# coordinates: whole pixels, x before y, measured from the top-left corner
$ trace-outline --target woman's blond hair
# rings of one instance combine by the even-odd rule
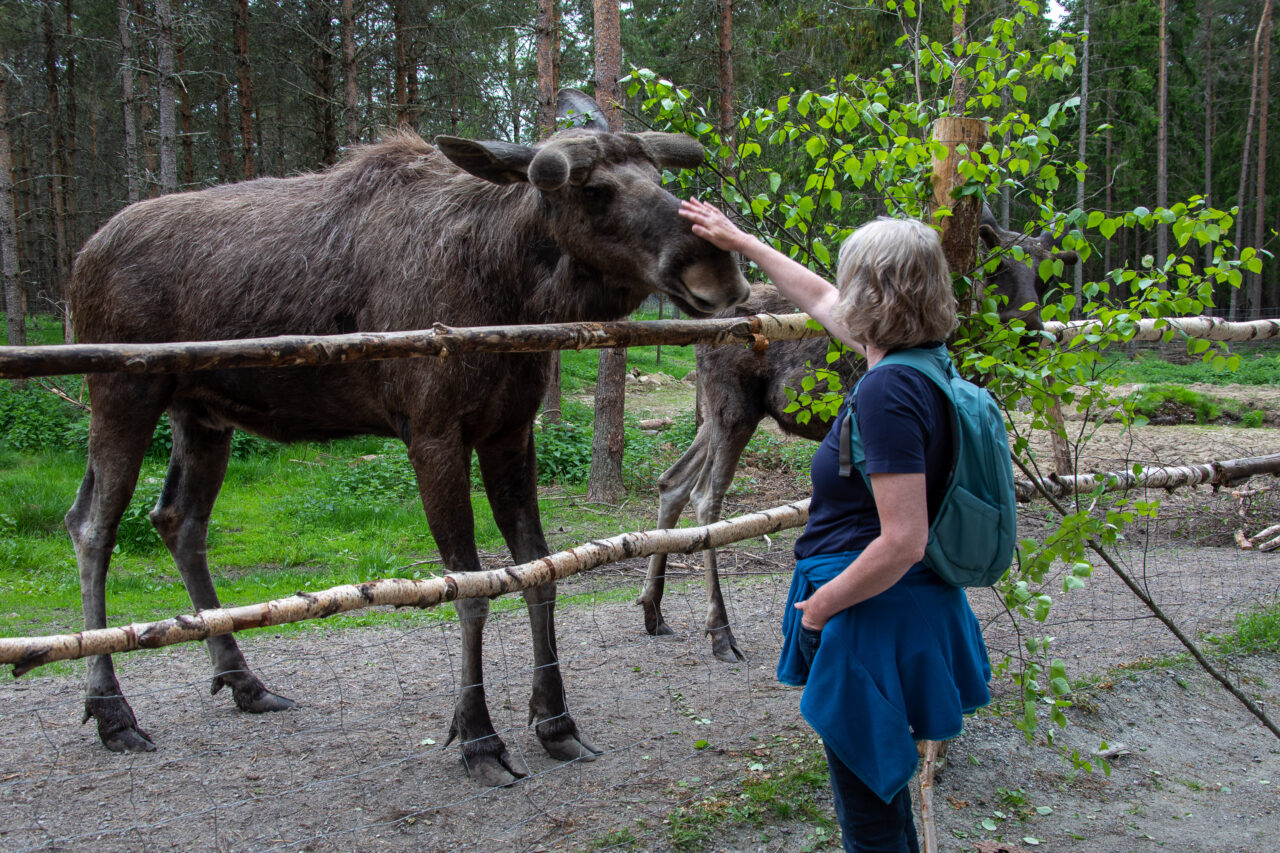
[[[957,302],[952,288],[949,268],[936,232],[920,221],[882,217],[857,228],[840,247],[836,277],[841,297],[834,313],[858,341],[892,351],[947,338],[957,324]]]

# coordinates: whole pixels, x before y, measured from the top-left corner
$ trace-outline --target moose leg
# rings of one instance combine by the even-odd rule
[[[703,466],[703,460],[706,455],[710,428],[699,430],[689,448],[658,480],[659,500],[658,527],[662,529],[672,528],[676,525],[693,489],[697,477]],[[664,593],[668,555],[664,553],[650,556],[643,591],[636,603],[642,606],[646,631],[653,636],[672,635],[672,631],[666,624],[661,612],[661,603]]]
[[[162,384],[120,375],[91,375],[88,380],[92,404],[87,472],[64,522],[74,545],[80,581],[84,626],[87,631],[106,627],[105,581],[119,524],[134,491],[145,452],[164,406]],[[135,715],[122,694],[110,655],[100,655],[89,658],[84,719],[95,718],[101,742],[110,750],[117,752],[153,751],[155,747],[149,735],[139,727]]]
[[[482,475],[495,520],[517,564],[531,561],[549,554],[537,508],[536,471],[531,425],[526,423],[500,441],[476,448]],[[530,702],[530,719],[544,748],[552,757],[560,760],[591,759],[600,752],[581,735],[569,713],[557,654],[554,615],[556,584],[552,582],[525,590],[523,594],[530,617],[534,655],[533,687]]]
[[[755,425],[751,424],[741,429],[728,430],[711,447],[710,456],[699,471],[692,498],[698,525],[708,525],[720,520],[724,498],[731,484],[741,455],[754,432]],[[719,660],[731,663],[745,659],[731,630],[720,584],[716,550],[704,550],[704,572],[707,591],[707,607],[705,633],[711,637],[713,654]]]
[[[201,424],[193,413],[186,411],[171,411],[173,446],[168,470],[160,498],[150,515],[153,524],[173,556],[192,602],[197,610],[219,608],[220,604],[207,564],[207,537],[210,515],[224,478],[228,461],[233,430],[212,428]],[[211,692],[215,694],[225,686],[231,687],[235,703],[241,710],[254,713],[284,710],[294,706],[292,700],[270,693],[249,669],[233,635],[211,637],[207,642],[214,669]]]
[[[445,436],[431,436],[426,429],[416,430],[409,443],[409,456],[415,470],[428,523],[447,572],[472,572],[481,569],[474,542],[474,524],[469,495],[471,449],[463,445],[456,426]],[[459,619],[462,643],[461,686],[445,745],[458,738],[466,771],[476,782],[493,787],[508,785],[527,774],[524,768],[515,764],[493,726],[487,707],[483,680],[482,651],[483,631],[490,603],[483,599],[460,599],[454,603]]]

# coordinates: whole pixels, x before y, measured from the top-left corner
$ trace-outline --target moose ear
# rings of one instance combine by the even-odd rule
[[[576,89],[566,88],[560,90],[557,95],[557,124],[562,127],[567,126],[579,127],[584,129],[607,132],[609,127],[601,109],[591,97]]]
[[[525,146],[493,141],[484,142],[449,136],[437,136],[434,141],[439,150],[453,163],[470,174],[496,184],[507,184],[527,181],[528,164],[533,160],[535,151]]]
[[[657,132],[644,132],[637,135],[644,149],[657,166],[671,168],[696,168],[702,165],[705,158],[705,148],[694,138],[684,134]]]
[[[1001,245],[1000,242],[999,234],[993,225],[983,222],[979,227],[979,236],[983,244],[989,251],[994,249]]]

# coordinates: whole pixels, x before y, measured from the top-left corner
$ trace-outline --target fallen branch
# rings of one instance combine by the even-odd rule
[[[13,664],[15,677],[49,662],[192,642],[239,631],[326,617],[343,612],[377,606],[429,607],[462,598],[490,598],[568,577],[608,563],[660,553],[692,553],[804,524],[808,517],[808,499],[700,527],[632,532],[582,545],[524,564],[491,571],[455,574],[421,580],[393,578],[334,588],[246,606],[205,610],[152,623],[140,623],[53,636],[0,638],[0,664]]]
[[[1280,729],[1259,706],[1238,688],[1219,670],[1210,663],[1196,643],[1181,630],[1178,626],[1155,602],[1133,578],[1111,556],[1094,538],[1088,538],[1085,543],[1111,570],[1188,651],[1205,672],[1215,679],[1270,731],[1280,739]],[[1060,504],[1055,496],[1046,490],[1042,490],[1042,495],[1062,517],[1068,517],[1067,509]],[[1035,478],[1020,460],[1015,457],[1013,462],[1030,479],[1039,485],[1043,482],[1042,478]]]
[[[1055,497],[1094,492],[1101,484],[1103,493],[1141,488],[1162,488],[1170,490],[1181,487],[1209,484],[1216,487],[1230,485],[1260,474],[1280,475],[1280,453],[1263,456],[1186,465],[1144,469],[1136,475],[1132,470],[1065,476],[1054,474],[1015,480],[1015,492],[1019,501],[1028,502],[1041,493]]]

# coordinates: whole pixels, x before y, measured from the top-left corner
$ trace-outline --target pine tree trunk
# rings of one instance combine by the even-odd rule
[[[177,166],[177,129],[176,112],[173,11],[172,0],[156,0],[155,5],[158,28],[157,42],[159,155],[160,194],[176,193],[178,187]]]
[[[1168,207],[1167,170],[1168,126],[1168,31],[1167,22],[1168,0],[1160,0],[1159,37],[1158,97],[1157,112],[1157,169],[1156,205],[1161,208]],[[1168,226],[1162,222],[1156,225],[1156,252],[1155,263],[1157,269],[1163,269],[1168,255]]]
[[[1268,23],[1271,0],[1267,0],[1258,25],[1253,44],[1253,58],[1251,76],[1251,91],[1242,149],[1240,182],[1238,187],[1235,244],[1238,252],[1243,247],[1246,194],[1250,172],[1250,156],[1253,146],[1252,136],[1257,113],[1261,49],[1261,40],[1264,29],[1264,25]],[[1238,288],[1232,288],[1230,299],[1230,319],[1235,320],[1240,319],[1243,312]]]
[[[68,235],[68,275],[74,253],[83,239],[87,239],[87,234],[82,235],[78,188],[81,182],[79,166],[78,133],[77,69],[72,0],[63,0],[65,44],[63,52],[65,67],[64,89],[66,93],[66,157],[65,164],[67,177],[63,184]]]
[[[144,197],[153,197],[157,195],[159,184],[158,131],[155,126],[156,112],[152,96],[153,75],[147,68],[155,66],[140,61],[136,67],[136,101],[138,108],[138,128],[142,162],[141,191]],[[134,21],[147,22],[149,17],[144,0],[134,0]],[[137,44],[138,56],[151,56],[149,38],[141,38]]]
[[[26,346],[25,326],[26,309],[19,273],[17,250],[17,221],[12,173],[13,162],[8,129],[7,96],[8,74],[3,53],[0,49],[0,278],[3,282],[3,304],[6,314],[6,326],[8,346]]]
[[[395,109],[393,119],[395,126],[403,128],[408,127],[407,71],[407,61],[406,0],[394,0],[393,6],[394,86],[393,96]]]
[[[179,142],[182,154],[180,175],[182,186],[190,187],[195,184],[194,139],[193,115],[188,87],[180,81],[185,70],[185,52],[182,45],[182,40],[179,36],[176,57],[178,79],[180,84],[177,88],[180,129]]]
[[[255,155],[255,141],[254,100],[248,42],[249,10],[248,0],[233,0],[235,15],[233,30],[236,59],[237,80],[239,97],[242,156],[241,174],[244,179],[252,179],[256,176]]]
[[[595,417],[592,448],[592,460],[588,486],[588,500],[613,504],[619,502],[625,493],[622,477],[622,462],[625,440],[623,430],[625,399],[626,349],[608,349],[600,351],[595,400]],[[621,130],[621,94],[619,82],[621,65],[619,0],[593,0],[594,19],[596,100],[602,110],[611,130]]]
[[[354,0],[340,0],[340,25],[341,59],[344,93],[345,145],[350,146],[358,144],[360,140],[359,104],[354,31],[355,25]]]
[[[134,80],[135,59],[131,32],[129,0],[117,0],[118,29],[121,46],[121,60],[120,64],[125,164],[127,180],[127,199],[130,204],[140,200],[138,148],[136,130]]]
[[[1265,220],[1267,197],[1266,190],[1267,150],[1269,109],[1270,56],[1273,0],[1266,0],[1262,14],[1260,45],[1262,49],[1258,79],[1260,87],[1259,99],[1260,111],[1258,125],[1257,172],[1255,198],[1255,224],[1253,246],[1260,251],[1263,247],[1267,224]],[[1262,277],[1260,273],[1249,275],[1249,304],[1252,316],[1261,317],[1263,306]]]
[[[1213,103],[1213,75],[1215,67],[1212,45],[1212,23],[1215,12],[1212,0],[1205,0],[1202,16],[1204,23],[1204,104],[1203,127],[1204,167],[1203,195],[1205,208],[1212,208],[1212,184],[1213,168],[1212,149],[1214,118]],[[1213,264],[1213,246],[1205,244],[1203,264],[1206,268]]]
[[[312,55],[313,130],[316,140],[319,165],[328,166],[336,163],[338,150],[335,119],[333,69],[334,63],[332,18],[328,4],[325,0],[307,0],[312,22],[314,44]]]
[[[541,140],[555,131],[556,121],[556,98],[559,87],[560,54],[559,43],[559,0],[538,0],[538,15],[536,31],[538,123],[536,136]],[[550,423],[559,423],[562,419],[561,353],[556,352],[549,354],[548,380],[542,403],[543,421]]]
[[[1087,121],[1089,102],[1089,69],[1091,49],[1091,35],[1090,24],[1091,0],[1083,0],[1083,31],[1085,35],[1081,65],[1081,83],[1077,155],[1080,163],[1087,163]],[[1074,287],[1075,305],[1072,310],[1072,319],[1079,319],[1084,302],[1083,289],[1084,263],[1077,263],[1074,267]],[[1082,175],[1077,184],[1076,199],[1077,210],[1083,215],[1085,199],[1085,176]]]
[[[70,262],[64,192],[65,148],[59,96],[60,77],[59,72],[60,62],[51,8],[45,5],[43,19],[45,80],[47,89],[46,110],[50,136],[50,161],[49,191],[51,220],[50,225],[54,240],[54,281],[52,290],[57,293],[62,306],[63,336],[65,342],[71,343],[74,338],[66,309],[67,301],[65,289],[68,282]]]
[[[733,43],[733,0],[720,0],[720,18],[718,58],[719,62],[719,129],[721,140],[732,153],[735,125],[734,94]],[[732,166],[735,157],[730,153],[724,165],[727,169]]]

